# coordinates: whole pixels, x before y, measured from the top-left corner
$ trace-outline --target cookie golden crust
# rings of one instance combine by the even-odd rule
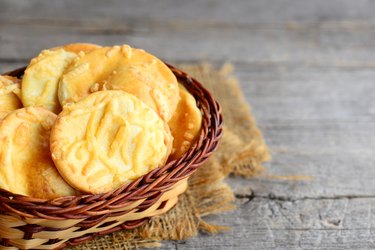
[[[4,76],[0,75],[0,119],[2,119],[9,113],[14,110],[18,109],[22,107],[22,104],[19,98],[20,92],[20,79],[14,77],[8,76]]]
[[[58,172],[52,160],[49,148],[50,130],[56,118],[56,115],[45,109],[38,107],[29,107],[14,111],[6,116],[0,124],[0,187],[11,192],[38,198],[48,199],[68,195],[75,195],[76,191],[65,182]]]
[[[180,101],[179,102],[176,110],[168,124],[170,128],[173,138],[173,148],[172,153],[169,158],[169,160],[177,159],[183,155],[191,146],[196,140],[199,134],[201,128],[202,122],[202,115],[196,104],[196,100],[194,98],[186,89],[182,84],[179,84]]]
[[[114,189],[140,176],[165,163],[169,153],[167,144],[172,141],[169,131],[165,129],[163,120],[150,108],[136,97],[123,91],[100,91],[92,94],[77,103],[66,105],[58,117],[51,133],[51,150],[53,159],[59,171],[70,184],[77,189],[89,193],[103,193]]]
[[[87,43],[71,43],[73,44],[68,44],[50,49],[50,50],[54,50],[63,49],[68,52],[71,52],[76,54],[80,54],[81,52],[86,53],[90,52],[96,49],[101,48],[101,46],[95,44]]]
[[[142,50],[132,48],[126,45],[122,46],[106,47],[95,50],[78,59],[68,68],[62,77],[59,86],[58,95],[60,102],[63,106],[67,103],[76,102],[93,92],[100,90],[122,90],[136,96],[157,112],[164,121],[169,121],[176,108],[179,98],[178,86],[176,78],[169,68],[162,61]]]
[[[57,114],[61,109],[57,96],[57,92],[59,80],[65,69],[77,56],[75,53],[65,51],[64,49],[59,49],[55,50],[43,50],[36,58],[32,59],[25,71],[22,83],[22,102],[25,107],[32,106],[41,106]]]

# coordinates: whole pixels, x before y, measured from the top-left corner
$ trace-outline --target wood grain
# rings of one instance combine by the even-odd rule
[[[228,180],[236,192],[238,209],[225,215],[213,216],[210,220],[214,223],[228,225],[234,229],[229,233],[213,236],[202,235],[186,241],[174,242],[163,242],[166,249],[374,249],[374,218],[375,185],[373,180],[375,176],[375,138],[373,134],[375,122],[375,42],[375,1],[327,0],[307,1],[278,0],[230,1],[224,0],[184,1],[180,0],[142,1],[85,1],[0,0],[0,71],[5,71],[25,64],[42,49],[70,42],[81,41],[108,44],[126,43],[143,48],[168,61],[175,62],[193,62],[208,61],[218,66],[227,61],[235,64],[235,74],[238,78],[273,154],[273,159],[267,166],[269,176],[265,176],[248,180],[233,177]],[[287,176],[302,175],[312,178],[310,180],[290,181]]]

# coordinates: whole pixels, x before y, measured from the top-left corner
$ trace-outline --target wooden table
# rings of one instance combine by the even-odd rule
[[[279,176],[300,175],[312,176],[311,180],[298,181],[285,179],[261,178],[246,180],[239,178],[229,178],[230,182],[237,194],[238,209],[225,215],[212,216],[209,221],[233,227],[231,232],[215,236],[204,235],[182,242],[164,242],[164,249],[373,249],[375,245],[375,181],[375,14],[375,2],[363,0],[318,1],[264,0],[197,0],[127,1],[21,0],[0,0],[0,70],[5,71],[24,64],[41,49],[68,42],[85,41],[106,44],[128,43],[137,47],[141,47],[171,62],[195,62],[208,61],[218,65],[228,61],[235,65],[235,74],[238,78],[273,154],[273,161],[266,165],[270,174]],[[245,187],[253,188],[253,193],[247,192]]]

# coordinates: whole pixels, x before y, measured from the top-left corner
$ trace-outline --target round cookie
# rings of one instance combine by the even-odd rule
[[[0,75],[0,119],[2,119],[9,113],[14,110],[18,109],[22,107],[22,104],[19,98],[20,92],[20,79],[14,77],[8,76],[4,76]]]
[[[54,50],[43,50],[36,58],[32,59],[25,71],[22,83],[22,102],[25,107],[32,106],[42,106],[53,112],[58,113],[61,109],[61,107],[57,95],[57,91],[59,80],[65,69],[77,56],[75,53],[65,51],[64,49],[58,49]]]
[[[123,90],[136,96],[157,112],[164,121],[168,121],[176,108],[179,99],[178,86],[176,78],[169,68],[161,61],[143,50],[131,48],[127,45],[122,46],[106,47],[95,50],[78,59],[68,68],[62,77],[59,85],[58,98],[63,107],[66,103],[76,102],[93,92],[100,90]]]
[[[176,110],[168,124],[170,128],[173,139],[173,149],[171,155],[169,156],[169,160],[177,159],[183,155],[190,147],[196,140],[200,132],[201,127],[202,123],[202,116],[201,112],[197,107],[195,98],[190,94],[182,84],[179,84],[179,89],[180,99]]]
[[[172,140],[169,130],[165,129],[163,120],[150,108],[136,97],[123,91],[100,91],[92,94],[77,103],[66,105],[63,111],[59,114],[51,134],[51,146],[52,158],[63,177],[75,188],[88,193],[103,193],[114,189],[125,183],[145,174],[155,168],[164,164],[169,154],[169,144]]]
[[[76,191],[65,182],[58,172],[51,158],[49,147],[50,131],[56,118],[56,115],[45,109],[38,107],[29,107],[14,111],[6,116],[0,124],[0,187],[11,192],[38,198],[49,199],[69,195],[75,195]]]

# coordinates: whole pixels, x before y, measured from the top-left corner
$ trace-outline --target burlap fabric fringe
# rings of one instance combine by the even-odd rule
[[[160,240],[181,240],[195,236],[200,231],[208,233],[216,233],[229,229],[224,227],[207,223],[202,217],[209,215],[223,212],[233,209],[234,194],[224,180],[227,175],[232,174],[249,177],[259,174],[264,171],[260,164],[270,158],[269,151],[257,126],[237,81],[231,74],[233,67],[227,63],[219,70],[215,70],[210,64],[200,64],[198,65],[179,65],[179,67],[200,81],[209,89],[222,105],[225,125],[224,134],[219,148],[206,164],[197,171],[189,180],[189,189],[180,197],[177,206],[166,214],[152,218],[150,223],[137,229],[118,232],[97,238],[72,249],[129,249],[141,247],[157,247],[161,245]]]

